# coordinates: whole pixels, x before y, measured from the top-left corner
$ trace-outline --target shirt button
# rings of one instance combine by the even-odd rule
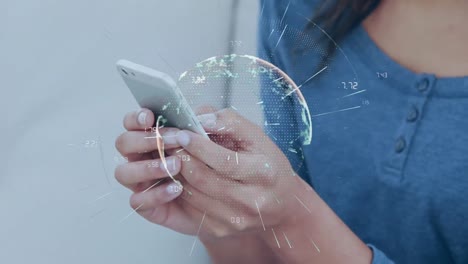
[[[406,142],[404,138],[402,137],[401,137],[397,139],[395,146],[395,151],[396,153],[400,153],[403,152],[406,147]]]
[[[424,91],[428,90],[429,86],[429,81],[428,79],[424,79],[417,85],[417,89],[421,92],[425,92]]]
[[[419,111],[418,110],[414,105],[409,112],[407,116],[407,121],[410,122],[414,122],[418,119],[419,115]]]

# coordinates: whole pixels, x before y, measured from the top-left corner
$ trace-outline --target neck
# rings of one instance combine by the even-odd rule
[[[364,22],[364,26],[378,46],[384,50],[388,55],[404,66],[415,72],[425,72],[448,77],[468,75],[468,26],[468,15],[468,1],[462,0],[383,0],[379,6]]]

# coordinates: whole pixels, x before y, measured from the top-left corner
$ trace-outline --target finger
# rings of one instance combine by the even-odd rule
[[[150,209],[154,208],[169,202],[181,195],[182,190],[178,184],[174,182],[170,182],[151,189],[145,192],[135,193],[131,196],[130,200],[130,204],[132,208],[144,211]]]
[[[251,143],[244,142],[233,140],[231,136],[225,135],[221,135],[210,133],[208,133],[210,140],[211,140],[219,145],[223,146],[225,148],[229,149],[233,151],[241,151],[248,150],[251,144]]]
[[[142,192],[148,190],[165,183],[168,182],[168,178],[164,179],[163,179],[148,181],[139,183],[135,185],[128,187],[128,189],[132,191],[134,193]]]
[[[183,206],[178,203],[182,199],[176,199],[175,201],[167,203],[157,207],[146,210],[136,210],[138,214],[139,214],[149,221],[177,231],[184,234],[193,235],[200,235],[204,234],[206,229],[217,230],[216,233],[210,232],[211,235],[216,235],[221,233],[225,224],[214,220],[208,212],[194,208],[186,203]],[[199,228],[201,227],[209,227],[211,228]],[[201,229],[201,233],[197,229]]]
[[[197,115],[200,115],[209,113],[213,113],[217,111],[218,110],[214,107],[210,105],[203,105],[199,107],[195,111]]]
[[[156,150],[149,153],[147,153],[139,154],[141,158],[139,159],[134,160],[132,161],[144,160],[155,159],[159,159],[162,157],[159,155],[159,151]],[[168,156],[169,155],[165,155],[164,157]],[[176,149],[180,149],[180,146],[179,148]],[[169,149],[174,149],[172,148],[171,148]],[[131,153],[130,155],[132,155]],[[136,153],[135,155],[137,155]]]
[[[257,143],[267,137],[263,132],[261,128],[250,121],[243,117],[233,110],[229,109],[225,109],[212,113],[203,114],[198,116],[199,121],[207,132],[212,134],[221,135],[229,135],[234,139],[238,141],[252,141]]]
[[[151,160],[131,162],[117,166],[115,170],[115,177],[118,182],[128,188],[131,188],[140,183],[154,180],[163,179],[169,177],[169,175],[165,167],[160,159],[154,159],[156,160]],[[179,158],[174,156],[166,158],[167,169],[172,176],[178,174],[181,168],[181,162]]]
[[[129,130],[144,130],[152,127],[155,121],[153,112],[144,108],[139,110],[127,113],[124,118],[124,125],[125,129]]]
[[[238,202],[237,198],[225,193],[225,194],[215,199],[197,191],[194,187],[188,184],[184,184],[184,193],[187,193],[185,189],[189,189],[192,195],[182,195],[173,202],[180,204],[185,211],[190,212],[196,209],[206,215],[204,225],[210,226],[209,231],[212,235],[223,237],[232,233],[233,227],[242,230],[242,225],[238,224],[235,226],[229,226],[233,217],[247,215],[245,214],[246,210],[244,205]]]
[[[158,150],[157,137],[154,133],[150,133],[142,131],[127,131],[122,134],[116,139],[115,146],[118,151],[124,156],[131,154],[137,153],[138,154],[147,153]],[[176,140],[176,134],[179,130],[175,128],[161,128],[160,133],[162,136],[164,143],[164,149],[169,149],[179,147],[179,146]]]
[[[181,166],[180,173],[189,184],[194,187],[201,192],[206,194],[211,197],[216,197],[224,194],[223,190],[217,188],[220,184],[219,180],[225,181],[227,180],[223,177],[216,176],[214,171],[205,164],[196,158],[192,157],[187,151],[183,150],[176,153],[174,150],[170,150],[172,155],[177,155],[181,162]],[[228,179],[229,183],[233,180]]]
[[[209,168],[196,158],[192,158],[188,161],[182,161],[182,167],[180,173],[183,177],[181,181],[188,191],[192,187],[201,192],[206,196],[214,200],[223,201],[226,207],[238,208],[245,207],[245,200],[252,201],[257,194],[261,193],[262,187],[267,187],[272,185],[277,179],[268,175],[255,172],[255,177],[249,176],[238,178],[243,178],[243,181],[232,179],[235,177],[228,177],[214,174],[212,169]],[[188,154],[184,151],[179,153],[184,157]]]
[[[126,156],[126,159],[130,162],[145,160],[153,159],[154,158],[152,154],[153,153],[131,153]]]
[[[178,203],[170,202],[165,204],[152,208],[145,210],[141,210],[139,209],[135,211],[147,220],[153,223],[167,227],[181,233],[191,235],[196,235],[200,223],[198,221],[203,217],[203,212],[200,213],[199,211],[193,208],[182,208]],[[193,220],[193,219],[197,219],[197,222]]]
[[[225,148],[208,139],[207,139],[202,136],[186,130],[182,130],[177,133],[177,140],[179,144],[193,156],[219,173],[223,174],[235,179],[242,179],[248,176],[256,173],[260,170],[264,170],[269,164],[266,160],[265,156],[261,154],[246,154],[242,152],[236,152]],[[259,168],[259,164],[263,165]]]
[[[199,226],[198,222],[201,220],[203,224],[210,226],[212,235],[223,236],[229,234],[231,229],[225,225],[229,223],[233,216],[239,216],[243,210],[239,210],[238,204],[223,201],[227,198],[225,196],[222,202],[211,198],[202,193],[182,179],[181,180],[184,186],[182,194],[168,202],[165,202],[167,199],[163,193],[161,194],[163,188],[167,186],[162,186],[157,190],[150,190],[151,194],[145,197],[140,200],[136,194],[131,199],[131,205],[138,213],[151,222],[162,225],[180,232],[193,235]]]
[[[206,212],[214,220],[218,220],[225,221],[227,215],[233,215],[233,211],[239,210],[239,204],[236,198],[230,196],[225,192],[221,192],[216,196],[211,196],[200,190],[196,187],[190,184],[185,177],[180,180],[183,186],[183,193],[175,202],[179,203],[183,208],[194,208],[202,212]],[[213,184],[212,187],[216,187]]]

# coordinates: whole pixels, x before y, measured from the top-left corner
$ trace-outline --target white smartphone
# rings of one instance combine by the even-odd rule
[[[117,63],[117,69],[128,87],[138,103],[142,108],[146,108],[150,110],[154,113],[156,120],[160,115],[164,121],[162,125],[165,127],[175,127],[180,129],[189,130],[202,135],[208,139],[208,136],[199,121],[194,112],[189,105],[174,80],[168,75],[150,68],[125,60],[119,60]]]

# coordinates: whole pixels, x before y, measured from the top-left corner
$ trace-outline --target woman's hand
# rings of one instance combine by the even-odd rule
[[[287,159],[283,154],[260,128],[231,110],[222,110],[218,112],[206,114],[198,117],[205,129],[210,135],[211,141],[197,134],[187,131],[179,131],[176,137],[177,141],[184,149],[181,153],[191,156],[191,161],[182,163],[181,173],[186,191],[193,195],[184,195],[184,202],[202,212],[206,212],[206,218],[200,238],[216,238],[236,235],[242,232],[252,232],[269,230],[289,218],[298,207],[294,196],[298,188],[306,189],[307,185],[301,181],[296,176]]]
[[[129,162],[118,166],[115,170],[115,177],[120,184],[134,192],[130,199],[130,204],[135,211],[148,220],[175,230],[182,233],[195,235],[197,228],[187,213],[191,210],[184,211],[179,203],[171,201],[181,195],[181,191],[180,186],[171,180],[158,153],[157,139],[155,137],[154,129],[151,128],[155,122],[155,118],[152,112],[146,108],[141,110],[128,113],[124,119],[124,126],[127,131],[120,135],[116,140],[115,144],[117,149]],[[175,139],[175,135],[178,130],[169,128],[162,128],[158,130],[163,136],[165,150],[168,150],[179,147]],[[181,158],[177,155],[165,157],[168,170],[172,176],[177,175],[181,168]]]
[[[148,110],[144,109],[137,113],[130,113],[125,117],[124,126],[129,130],[117,138],[116,145],[121,154],[128,157],[129,163],[120,165],[114,173],[119,182],[134,192],[130,199],[131,206],[147,220],[185,234],[197,235],[207,248],[216,263],[306,263],[312,261],[319,263],[370,263],[372,256],[370,249],[342,222],[309,185],[295,175],[287,159],[261,129],[231,110],[223,110],[198,116],[211,140],[197,134],[172,128],[161,128],[160,133],[163,139],[169,173],[182,183],[183,189],[170,178],[157,153],[157,140],[147,128],[154,124],[154,115]]]
[[[183,190],[175,183],[170,180],[160,158],[154,154],[157,149],[156,138],[150,133],[144,131],[154,123],[154,117],[149,110],[142,110],[142,112],[127,114],[124,123],[128,130],[117,139],[116,146],[123,156],[129,156],[129,163],[121,165],[116,169],[115,176],[119,182],[134,192],[130,200],[131,206],[141,215],[151,222],[188,234],[196,235],[201,224],[199,236],[206,239],[217,238],[237,235],[242,232],[263,231],[282,223],[297,207],[297,201],[291,206],[297,188],[306,188],[307,184],[299,182],[287,159],[271,140],[266,136],[260,128],[231,110],[224,110],[199,116],[202,124],[212,140],[188,131],[180,131],[174,128],[163,128],[159,131],[163,138],[165,150],[169,155],[166,159],[171,173],[184,185]],[[147,189],[162,180],[163,184]],[[146,115],[146,118],[138,117],[138,114]],[[181,199],[175,199],[182,194]]]

